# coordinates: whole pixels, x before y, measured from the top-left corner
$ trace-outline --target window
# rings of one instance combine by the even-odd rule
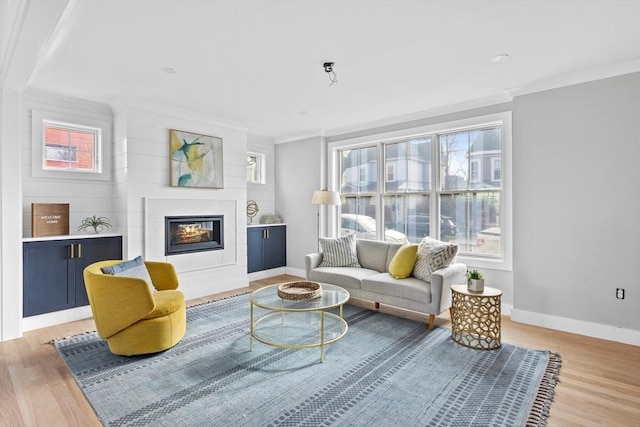
[[[378,201],[377,188],[378,152],[375,146],[358,148],[339,151],[340,192],[342,197],[341,223],[341,234],[356,232],[359,238],[377,239],[376,218],[377,201]]]
[[[500,182],[496,182],[488,173],[484,173],[481,167],[484,158],[500,153],[502,129],[499,125],[488,127],[465,130],[438,135],[442,180],[438,191],[441,219],[456,225],[456,235],[440,236],[442,240],[453,241],[459,245],[461,252],[495,256],[501,256],[500,229],[500,200],[501,193]]]
[[[101,180],[105,181],[111,179],[111,157],[108,150],[111,146],[111,124],[110,117],[106,116],[102,119],[96,118],[97,114],[93,114],[89,117],[81,114],[66,114],[36,110],[32,110],[32,173],[34,177],[57,179],[78,179]]]
[[[42,163],[43,170],[59,170],[73,172],[101,173],[98,153],[101,139],[101,130],[97,128],[82,127],[77,125],[69,125],[47,120],[43,120],[44,152]]]
[[[247,155],[247,183],[265,184],[266,182],[265,154],[253,153],[249,152]]]
[[[341,193],[342,201],[340,225],[343,233],[356,230],[358,237],[391,241],[409,241],[418,244],[426,235],[458,244],[461,257],[474,256],[474,265],[510,269],[510,242],[503,242],[503,230],[510,229],[510,205],[505,205],[505,192],[502,167],[505,138],[510,148],[510,113],[500,113],[495,115],[421,128],[421,131],[411,130],[414,136],[402,138],[402,130],[376,136],[378,142],[373,143],[365,137],[330,144],[337,188]],[[383,176],[384,181],[378,182],[376,176]],[[367,170],[365,182],[362,170]]]

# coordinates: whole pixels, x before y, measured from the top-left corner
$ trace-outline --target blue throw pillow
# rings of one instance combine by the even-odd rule
[[[127,277],[131,277],[144,279],[147,283],[151,292],[157,292],[153,285],[151,278],[141,256],[139,256],[134,259],[123,262],[112,266],[102,267],[101,269],[104,274]]]

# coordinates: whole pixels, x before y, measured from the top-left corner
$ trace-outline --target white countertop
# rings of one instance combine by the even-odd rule
[[[115,237],[122,236],[122,234],[116,233],[107,233],[91,234],[85,233],[87,234],[67,235],[50,236],[40,237],[33,237],[23,238],[23,242],[51,241],[56,240],[62,240],[85,239],[95,238],[110,237]]]
[[[279,223],[265,224],[261,224],[257,223],[255,224],[248,224],[247,227],[248,228],[262,227],[281,226],[286,226],[286,223]]]

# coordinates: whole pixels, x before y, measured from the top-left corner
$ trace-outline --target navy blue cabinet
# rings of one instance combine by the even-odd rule
[[[252,227],[247,228],[247,233],[248,273],[286,266],[286,226],[280,225],[278,226]]]
[[[87,305],[88,301],[84,284],[83,275],[84,268],[94,262],[109,259],[122,259],[122,237],[118,236],[77,239],[31,241],[23,243],[23,313],[25,317]]]

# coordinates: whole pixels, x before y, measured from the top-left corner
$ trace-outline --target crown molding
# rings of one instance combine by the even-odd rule
[[[497,95],[434,108],[404,115],[396,116],[346,127],[327,130],[325,135],[328,137],[347,134],[372,129],[409,122],[422,119],[444,115],[452,113],[480,108],[512,101],[511,95],[504,93]]]
[[[505,92],[509,94],[512,98],[524,95],[588,82],[608,78],[640,71],[640,59],[637,59],[621,63],[610,66],[553,76],[548,78],[538,80],[521,86],[505,89]]]
[[[291,136],[279,138],[274,139],[274,144],[281,144],[300,141],[312,138],[323,138],[326,136],[323,130],[316,130],[302,133]]]
[[[185,120],[190,120],[207,123],[232,130],[242,131],[248,133],[248,126],[244,123],[188,110],[180,108],[172,107],[166,105],[142,101],[136,101],[122,98],[113,101],[109,103],[115,115],[123,114],[129,111],[139,111],[145,113],[149,113],[167,116],[173,118],[177,118]]]

